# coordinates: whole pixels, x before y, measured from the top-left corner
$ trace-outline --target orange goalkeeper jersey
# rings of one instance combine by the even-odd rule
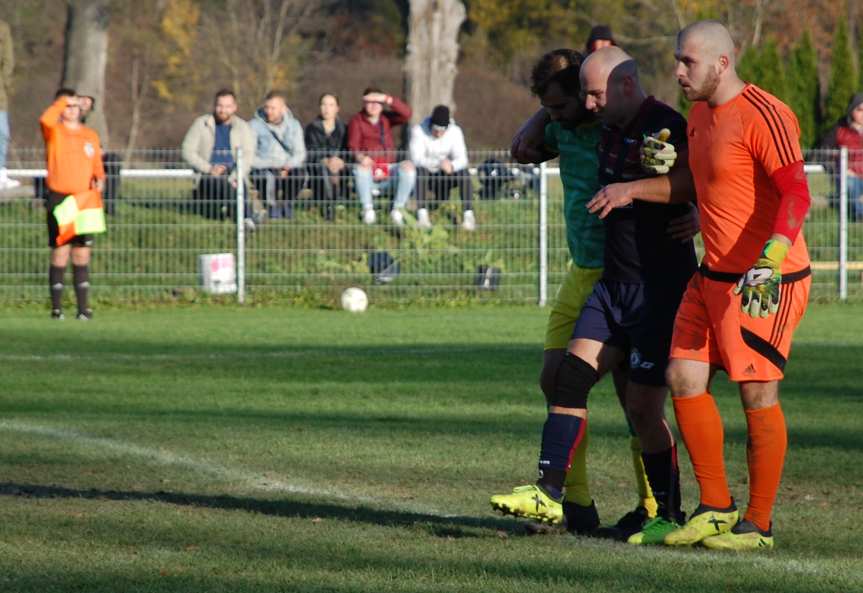
[[[95,131],[83,125],[75,129],[69,129],[60,122],[60,116],[67,103],[67,97],[60,97],[40,116],[40,123],[46,147],[47,186],[53,191],[63,194],[76,194],[90,190],[92,178],[103,179],[105,175],[99,138]]]
[[[689,162],[695,183],[705,250],[704,264],[713,271],[741,274],[751,267],[758,258],[765,243],[773,233],[781,197],[770,176],[777,170],[802,160],[799,125],[793,112],[777,98],[753,85],[747,85],[743,91],[733,99],[712,109],[706,102],[695,102],[688,117]],[[810,262],[802,230],[796,238],[782,266],[783,274],[806,269]]]

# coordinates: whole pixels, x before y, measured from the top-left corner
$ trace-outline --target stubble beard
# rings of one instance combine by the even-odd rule
[[[690,87],[691,91],[691,96],[687,94],[687,98],[691,101],[708,101],[715,93],[720,83],[720,77],[718,71],[712,66],[708,71],[703,84],[697,89]]]

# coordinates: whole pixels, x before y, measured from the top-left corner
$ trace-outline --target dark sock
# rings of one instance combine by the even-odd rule
[[[52,309],[57,310],[62,309],[62,301],[64,286],[65,267],[49,266],[49,286]]]
[[[73,274],[74,284],[79,313],[86,313],[89,309],[89,304],[88,299],[90,283],[89,282],[89,265],[79,266],[73,265]]]
[[[537,483],[555,498],[559,498],[562,494],[565,476],[571,464],[572,454],[577,447],[583,436],[587,421],[575,415],[549,413],[543,428],[542,440],[539,463],[540,477]]]
[[[681,501],[680,484],[676,445],[672,445],[669,449],[656,453],[641,453],[650,486],[658,505],[657,515],[670,520],[681,520],[682,514],[680,507]]]

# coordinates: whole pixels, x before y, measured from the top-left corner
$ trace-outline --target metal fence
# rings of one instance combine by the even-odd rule
[[[425,196],[432,229],[417,228],[417,191],[412,192],[402,227],[389,218],[394,191],[375,191],[376,223],[365,225],[350,167],[338,178],[317,165],[284,177],[278,171],[254,171],[253,182],[226,197],[200,187],[192,170],[183,163],[177,150],[166,149],[107,155],[108,183],[105,193],[109,232],[97,237],[92,266],[94,298],[103,301],[184,301],[210,298],[202,287],[202,255],[231,253],[236,265],[236,286],[220,286],[241,302],[283,301],[334,304],[344,287],[361,286],[374,302],[440,302],[495,301],[545,304],[561,281],[568,261],[559,173],[553,163],[537,167],[513,164],[505,151],[471,152],[469,169],[475,229],[465,224],[466,205],[457,187],[450,192],[422,175],[417,183],[429,184]],[[820,151],[807,154],[807,171],[814,201],[805,229],[814,268],[813,296],[817,299],[860,298],[863,255],[863,204],[858,209],[863,182],[848,174],[848,152]],[[10,154],[8,175],[24,183],[20,188],[0,192],[0,278],[0,301],[41,301],[47,297],[47,241],[43,200],[43,151],[17,149]],[[310,155],[307,162],[319,164],[318,156]]]

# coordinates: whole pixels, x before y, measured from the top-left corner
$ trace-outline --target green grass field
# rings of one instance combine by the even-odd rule
[[[50,322],[45,311],[29,308],[0,311],[4,335],[0,355],[4,371],[0,421],[0,592],[278,591],[331,592],[531,592],[568,591],[846,592],[863,590],[863,491],[860,362],[863,357],[863,306],[821,305],[812,307],[798,335],[783,394],[791,445],[775,519],[776,551],[752,555],[730,555],[698,550],[647,549],[565,536],[525,536],[518,521],[493,515],[487,496],[533,479],[544,402],[536,387],[546,310],[531,308],[373,310],[363,315],[296,308],[211,308],[99,309],[94,323]],[[609,382],[601,382],[592,398],[590,470],[592,488],[603,519],[609,523],[634,505],[627,434]],[[732,386],[721,379],[715,390],[725,420],[729,474],[734,494],[746,501],[745,422]],[[685,509],[691,510],[698,501],[686,453],[682,458]]]

